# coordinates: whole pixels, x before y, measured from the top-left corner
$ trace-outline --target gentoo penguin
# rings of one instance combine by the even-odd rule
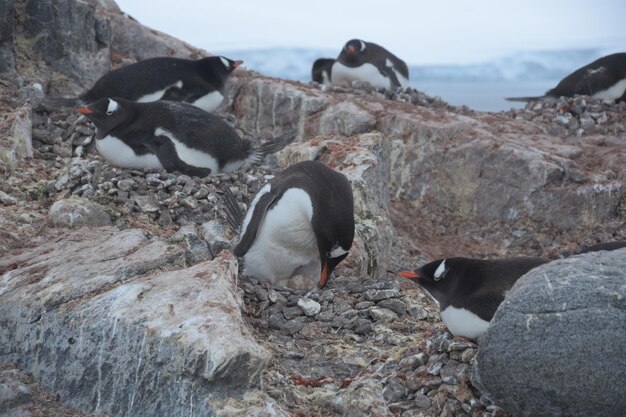
[[[347,42],[332,67],[331,76],[332,83],[336,85],[351,86],[353,80],[366,81],[375,88],[392,89],[409,87],[409,75],[406,63],[379,45],[357,39],[353,39]]]
[[[75,99],[50,98],[44,102],[44,106],[51,107],[64,105],[75,106],[84,105],[103,98],[118,97],[137,102],[149,102],[161,99],[167,100],[188,102],[206,111],[212,111],[217,108],[223,99],[222,90],[227,79],[235,68],[242,64],[242,61],[233,61],[220,55],[196,60],[165,57],[160,57],[148,59],[111,71],[97,80],[93,87]]]
[[[237,170],[261,162],[266,155],[281,149],[294,138],[296,134],[290,134],[265,143],[258,148],[254,148],[252,143],[239,137],[235,130],[218,117],[187,103],[167,101],[160,101],[145,103],[138,103],[119,98],[104,98],[76,110],[88,118],[96,125],[96,147],[101,155],[112,164],[124,168],[164,168],[169,171],[176,170],[186,174],[202,176]]]
[[[556,98],[563,96],[568,97],[572,97],[576,95],[587,95],[597,99],[626,101],[626,53],[617,53],[600,58],[593,62],[583,67],[578,69],[560,81],[556,87],[546,92],[544,96],[528,97],[506,98],[510,101],[533,101],[545,99]]]
[[[325,58],[320,58],[315,61],[312,68],[312,81],[328,86],[332,85],[331,79],[331,75],[332,67],[335,62],[335,59]]]
[[[532,269],[549,261],[541,258],[520,257],[496,260],[485,260],[457,257],[452,258],[440,259],[427,264],[414,271],[401,271],[399,275],[406,278],[414,279],[438,301],[442,319],[452,334],[472,339],[476,339],[485,332],[498,307],[504,299],[507,292],[520,277]]]
[[[352,244],[355,226],[352,189],[347,177],[317,161],[305,161],[293,165],[280,172],[256,194],[242,222],[239,241],[234,250],[235,255],[244,259],[244,274],[253,276],[273,284],[285,285],[289,278],[297,274],[314,277],[320,274],[319,287],[323,288],[336,266],[347,256]]]

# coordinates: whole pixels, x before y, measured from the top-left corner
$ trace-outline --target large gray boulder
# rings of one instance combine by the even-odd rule
[[[626,248],[617,251],[591,253],[549,263],[536,268],[519,280],[497,312],[479,348],[473,379],[490,398],[516,417],[566,417],[621,416],[626,414],[626,259]]]
[[[242,320],[236,287],[237,261],[225,251],[214,260],[185,268],[185,251],[179,245],[156,238],[138,228],[119,231],[113,228],[83,229],[61,234],[34,249],[0,258],[0,270],[13,269],[0,276],[0,360],[8,360],[33,374],[38,381],[57,395],[62,402],[89,412],[120,416],[187,416],[192,409],[194,415],[211,415],[216,412],[210,402],[238,395],[260,383],[260,375],[270,357],[268,352],[257,344]]]

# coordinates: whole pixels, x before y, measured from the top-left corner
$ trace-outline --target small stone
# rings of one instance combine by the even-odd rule
[[[270,328],[279,329],[281,329],[284,325],[286,320],[285,319],[282,314],[276,313],[272,314],[271,314],[268,320],[268,324]]]
[[[191,210],[194,210],[198,208],[198,203],[196,199],[191,196],[188,196],[181,200],[180,205],[181,203],[181,206],[185,207]]]
[[[428,314],[427,310],[422,307],[418,305],[411,305],[408,309],[408,311],[409,315],[410,315],[417,320],[423,320],[427,318],[428,318]]]
[[[381,321],[387,323],[394,321],[398,318],[397,314],[394,312],[385,308],[374,307],[369,310],[369,314],[371,318],[375,321]]]
[[[125,179],[118,181],[117,186],[120,190],[127,191],[131,191],[134,187],[135,183],[134,180],[130,179]]]
[[[431,405],[431,399],[427,396],[423,394],[416,394],[414,400],[413,400],[416,407],[422,409],[426,409],[430,407]]]
[[[441,369],[439,372],[440,377],[441,377],[443,382],[447,384],[458,384],[458,373],[457,368],[459,364],[456,360],[449,360]]]
[[[298,291],[306,291],[317,287],[317,281],[315,278],[302,275],[295,275],[289,279],[287,284],[288,288]]]
[[[361,320],[363,321],[358,321],[355,328],[354,329],[354,333],[358,335],[363,335],[371,333],[373,331],[373,327],[371,323],[367,320]]]
[[[4,205],[13,205],[17,204],[18,200],[4,192],[0,191],[0,202]]]
[[[155,213],[159,211],[159,202],[155,195],[150,194],[145,196],[136,194],[132,196],[132,199],[137,205],[142,212]]]
[[[414,369],[420,366],[425,365],[428,359],[425,353],[421,352],[420,353],[406,357],[400,360],[400,364],[399,364],[401,368],[405,368]]]
[[[433,375],[438,375],[443,366],[443,363],[439,361],[434,361],[427,366],[427,373]]]
[[[406,393],[407,389],[405,384],[401,378],[395,377],[391,377],[387,379],[386,387],[383,390],[383,396],[387,402],[397,402],[406,397]]]
[[[323,302],[329,302],[333,300],[335,296],[335,295],[332,290],[326,290],[322,292],[320,296],[320,301]]]
[[[335,318],[335,314],[332,311],[328,310],[318,314],[315,318],[316,320],[324,322],[331,321]]]
[[[373,306],[375,304],[371,301],[362,301],[355,304],[354,308],[357,310],[364,310]]]
[[[283,312],[284,317],[288,320],[289,320],[302,315],[303,313],[302,309],[301,308],[297,306],[292,306],[294,307],[287,307],[282,310]]]
[[[451,337],[450,333],[446,332],[434,338],[429,341],[433,349],[439,352],[449,352],[451,343]]]
[[[108,226],[112,225],[110,216],[99,204],[92,202],[86,198],[74,196],[70,198],[57,201],[50,207],[48,214],[49,221],[56,227],[83,227],[81,226],[94,227]]]
[[[303,321],[296,319],[291,319],[293,320],[288,320],[282,327],[280,331],[281,331],[281,333],[289,335],[293,335],[300,331],[304,326],[305,323]]]
[[[353,308],[352,307],[349,303],[348,303],[344,301],[340,300],[336,300],[333,304],[333,310],[335,314],[340,314]]]
[[[230,240],[226,236],[226,231],[224,225],[215,220],[211,220],[202,224],[200,228],[200,232],[202,237],[209,245],[214,255],[216,255],[220,252],[231,248]]]
[[[317,302],[308,298],[299,298],[297,305],[301,308],[305,315],[310,317],[315,315],[319,313],[321,309],[321,305]]]
[[[58,191],[62,191],[69,182],[70,178],[68,173],[65,173],[58,178],[54,185],[54,188]]]
[[[384,289],[380,290],[369,290],[365,292],[365,299],[376,302],[381,301],[385,299],[392,298],[400,296],[400,291],[393,289]]]
[[[476,354],[476,350],[474,349],[468,349],[464,351],[463,352],[461,356],[461,361],[465,363],[470,363],[475,356]]]
[[[380,301],[377,305],[379,307],[388,309],[394,312],[400,316],[405,314],[407,309],[405,303],[398,299],[387,299]]]
[[[595,127],[595,121],[591,116],[584,114],[580,117],[580,125],[582,129],[589,129]]]

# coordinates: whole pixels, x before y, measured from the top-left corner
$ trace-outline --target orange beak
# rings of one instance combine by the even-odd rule
[[[415,279],[419,277],[419,275],[413,271],[407,270],[403,270],[405,271],[400,271],[398,274],[403,277],[406,278],[411,279]]]
[[[88,107],[80,107],[76,109],[78,112],[84,115],[91,114],[95,113],[93,112],[95,111]]]
[[[326,284],[328,277],[328,265],[329,264],[325,263],[323,268],[321,274],[319,285],[319,288],[323,288]]]
[[[243,64],[244,61],[240,60],[235,61],[232,65],[233,69],[234,69],[238,67],[242,64]]]

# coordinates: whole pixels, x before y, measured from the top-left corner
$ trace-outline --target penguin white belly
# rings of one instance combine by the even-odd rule
[[[162,169],[163,167],[157,157],[152,153],[141,155],[137,155],[132,148],[120,139],[110,135],[96,141],[96,147],[99,153],[108,161],[112,164],[119,167],[136,169],[151,168]]]
[[[175,147],[179,159],[189,165],[200,168],[210,168],[212,173],[219,173],[219,165],[217,159],[208,153],[189,147],[174,135],[173,133],[161,128],[156,128],[154,134],[156,136],[164,135],[171,139]]]
[[[441,312],[441,316],[451,333],[456,336],[461,336],[472,339],[476,339],[486,331],[489,325],[489,322],[482,319],[477,315],[466,309],[449,306]]]
[[[142,96],[135,101],[139,102],[151,102],[159,100],[167,91],[169,89],[173,87],[180,88],[182,88],[183,84],[183,82],[179,80],[175,83],[164,88],[165,89],[158,90],[152,93],[146,94],[147,95]]]
[[[390,79],[382,75],[378,69],[374,65],[367,63],[355,68],[347,67],[339,62],[335,62],[332,67],[331,74],[331,82],[336,85],[348,86],[349,88],[352,84],[352,81],[356,80],[365,81],[374,87],[379,88],[389,89],[391,85]]]
[[[595,93],[592,97],[597,99],[610,100],[614,100],[622,96],[626,90],[626,78],[618,82],[609,88]]]
[[[293,188],[286,191],[277,203],[266,213],[262,223],[259,228],[256,239],[244,257],[244,274],[251,275],[272,283],[283,282],[291,277],[297,269],[304,266],[306,270],[311,270],[310,265],[317,262],[317,271],[321,270],[316,238],[311,225],[312,211],[312,205],[309,195],[301,189]]]
[[[193,105],[202,109],[208,112],[212,112],[214,110],[220,105],[224,98],[222,94],[218,91],[214,91],[199,98],[192,103]]]

